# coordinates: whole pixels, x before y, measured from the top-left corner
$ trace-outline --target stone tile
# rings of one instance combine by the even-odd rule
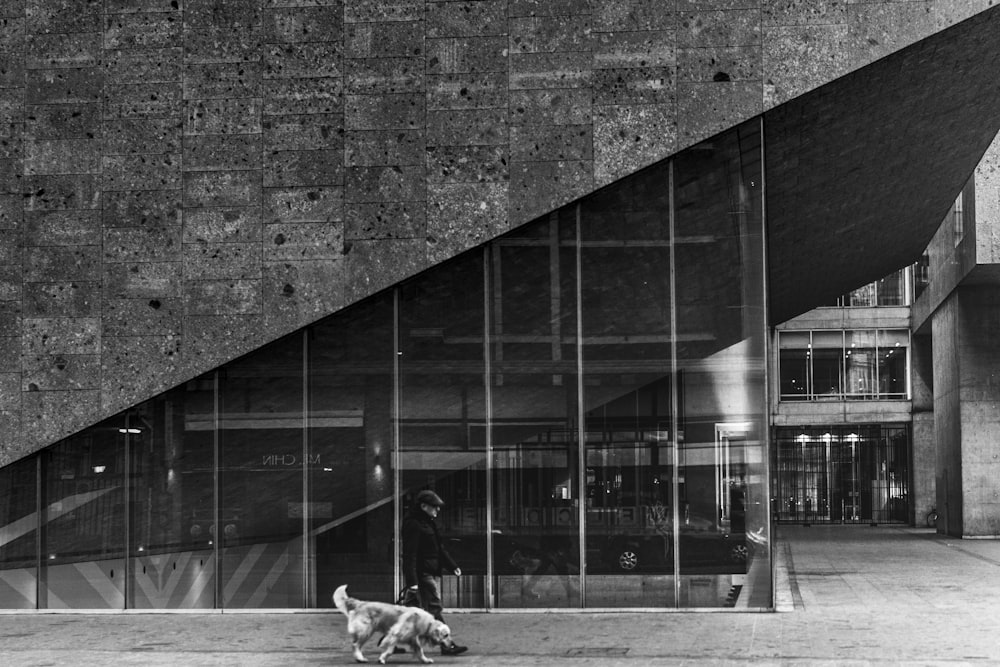
[[[181,132],[182,124],[179,118],[132,118],[128,119],[106,121],[101,128],[102,144],[102,152],[105,156],[147,154],[177,154],[181,152]]]
[[[287,223],[265,224],[264,229],[264,262],[332,259],[339,259],[343,256],[344,240],[344,224],[340,222],[306,223],[293,222]]]
[[[175,118],[183,115],[181,82],[167,82],[121,85],[109,84],[104,88],[103,113],[106,120],[141,117],[156,118]]]
[[[346,95],[344,110],[345,116],[344,127],[349,130],[374,130],[419,128],[424,126],[427,104],[425,94],[403,94],[382,96]]]
[[[674,31],[643,31],[641,32],[628,32],[600,33],[596,35],[593,57],[593,65],[595,69],[640,67],[671,67],[677,64],[676,45],[676,37]]]
[[[100,282],[64,281],[63,282],[29,283],[24,284],[24,316],[52,318],[58,317],[73,318],[92,318],[101,316],[101,301],[102,287]]]
[[[762,20],[764,26],[821,25],[843,24],[847,22],[849,3],[842,0],[763,0],[762,5]],[[765,38],[764,45],[768,45]]]
[[[259,0],[229,0],[221,4],[210,0],[187,0],[184,4],[184,43],[187,62],[229,62],[250,61],[258,58],[263,41],[262,12]]]
[[[252,171],[224,171],[220,172],[184,172],[184,207],[215,206],[259,206],[262,201],[262,190],[260,174]]]
[[[491,145],[504,145],[508,143],[507,109],[503,108],[485,109],[435,110],[427,112],[426,144],[431,146],[446,145],[454,146]]]
[[[512,226],[526,222],[585,194],[593,189],[593,161],[550,161],[548,162],[511,163],[510,195],[510,222]]]
[[[22,273],[20,263],[17,264],[0,265],[0,302],[6,301],[11,302],[22,302]]]
[[[454,184],[434,184],[428,187],[427,232],[428,259],[432,263],[440,262],[470,248],[485,242],[507,230],[508,221],[507,210],[508,183],[458,183]]]
[[[157,227],[118,227],[104,230],[103,256],[105,264],[143,262],[166,262],[179,260],[181,256],[181,230],[176,227],[155,228]]]
[[[100,246],[46,246],[24,249],[24,282],[79,281],[100,281]]]
[[[132,49],[163,48],[176,45],[181,40],[182,14],[178,9],[172,12],[145,13],[110,13],[105,15],[103,42],[104,48],[115,49]]]
[[[0,136],[0,159],[14,159],[23,160],[25,156],[24,143],[22,139],[20,131],[14,130],[9,134]]]
[[[261,313],[261,280],[206,280],[184,281],[184,299],[186,306],[185,316],[220,315],[244,315]]]
[[[357,131],[347,132],[345,139],[345,162],[347,166],[418,165],[424,163],[426,146],[423,132],[419,130],[401,129],[399,130]]]
[[[20,123],[24,121],[24,88],[22,86],[13,88],[0,88],[0,124],[8,124]]]
[[[96,103],[81,104],[26,106],[24,118],[24,139],[42,140],[71,139],[91,139],[101,128],[101,106]]]
[[[84,68],[40,69],[27,71],[25,79],[25,104],[80,104],[98,102],[101,98],[103,71],[97,67],[86,67]],[[0,85],[3,85],[3,77],[0,75]]]
[[[346,305],[344,290],[345,261],[341,258],[323,260],[266,262],[264,266],[263,294],[264,312],[264,328],[271,337],[297,329]]]
[[[184,171],[214,171],[251,169],[258,170],[262,168],[262,134],[240,134],[238,135],[212,135],[190,136],[185,139],[182,163]]]
[[[343,185],[345,177],[344,162],[344,151],[340,149],[331,149],[327,150],[272,151],[264,155],[263,187],[320,186]]]
[[[96,390],[78,390],[76,391],[52,391],[26,392],[22,394],[22,429],[18,439],[26,449],[26,453],[70,435],[83,428],[92,421],[95,415],[100,413],[100,392]]]
[[[510,129],[510,157],[512,161],[525,162],[551,160],[593,160],[593,126],[589,125],[539,126],[517,126]]]
[[[765,28],[764,35],[763,69],[766,74],[764,85],[764,107],[769,109],[849,72],[851,59],[847,45],[850,39],[847,25],[816,25]]]
[[[21,387],[23,391],[58,391],[65,390],[98,389],[100,382],[100,356],[96,354],[86,355],[67,354],[39,356],[27,355],[23,356],[23,369],[21,379]]]
[[[555,16],[570,16],[578,14],[593,14],[597,7],[608,3],[602,0],[508,0],[508,17]]]
[[[258,133],[262,132],[262,100],[258,98],[234,99],[184,100],[184,135],[215,134],[237,134]]]
[[[452,37],[426,40],[426,70],[428,74],[452,74],[494,72],[506,72],[508,68],[508,38],[502,34],[482,37]]]
[[[508,87],[507,76],[503,73],[494,72],[477,74],[452,74],[429,76],[427,84],[427,110],[444,109],[499,108],[507,106]]]
[[[474,36],[505,34],[507,30],[506,0],[460,0],[458,1],[428,2],[426,6],[425,20],[426,24],[426,34],[427,38]]]
[[[397,57],[412,56],[424,55],[424,24],[422,20],[392,21],[353,23],[346,23],[344,33],[345,57],[350,58]]]
[[[112,263],[103,265],[104,274],[105,296],[109,299],[160,299],[182,296],[182,263],[178,262],[169,262]]]
[[[101,31],[100,12],[93,11],[93,0],[26,0],[24,13],[26,32],[35,34],[97,32]]]
[[[69,68],[81,68],[98,66],[101,61],[101,35],[98,31],[91,33],[66,33],[34,35],[28,40],[24,54],[24,61],[26,69]]]
[[[24,178],[25,210],[95,209],[100,205],[101,195],[97,176],[91,175],[29,175]]]
[[[184,0],[104,0],[104,11],[109,14],[129,13],[168,12],[175,12],[182,9],[185,3]]]
[[[349,240],[369,240],[391,238],[423,238],[426,233],[426,223],[425,206],[423,202],[380,202],[376,203],[356,203],[346,208],[345,238]]]
[[[98,210],[63,210],[61,211],[31,211],[25,214],[24,223],[23,243],[24,247],[41,246],[76,246],[101,245],[101,216]]]
[[[23,199],[21,194],[0,194],[0,230],[13,230],[20,229],[22,225],[23,213]]]
[[[504,182],[508,180],[508,149],[503,146],[440,146],[427,148],[427,184],[473,182]]]
[[[510,59],[509,86],[511,90],[530,89],[549,89],[584,88],[591,85],[593,70],[593,57],[590,52],[583,53],[559,53],[513,54]]]
[[[593,92],[590,88],[575,89],[531,90],[512,90],[510,94],[510,112],[509,121],[511,126],[532,125],[578,125],[590,123],[592,116]]]
[[[231,208],[215,208],[193,209],[185,212],[183,236],[183,243],[201,242],[210,243],[234,243],[261,242],[262,211],[260,207],[233,207]]]
[[[394,0],[390,3],[383,0],[352,0],[344,3],[344,18],[346,23],[367,22],[416,21],[423,19],[425,11],[425,0]]]
[[[261,243],[206,243],[187,243],[183,245],[184,276],[186,280],[238,279],[257,279],[261,277]]]
[[[181,188],[181,156],[174,154],[153,154],[149,155],[110,155],[103,158],[102,185],[105,191],[168,190]]]
[[[259,98],[263,96],[263,65],[258,62],[240,62],[236,63],[215,63],[187,65],[184,69],[183,86],[183,95],[185,99],[208,99]]]
[[[673,104],[663,105],[625,105],[596,107],[594,117],[594,140],[595,186],[607,184],[634,172],[675,152],[677,144],[677,130],[676,109]]]
[[[594,23],[601,30],[626,31],[671,30],[676,29],[677,15],[672,6],[665,11],[663,0],[604,0],[593,5]]]
[[[104,227],[163,227],[178,226],[182,223],[181,212],[181,193],[175,190],[122,191],[103,193],[102,222]]]
[[[851,57],[850,62],[850,69],[857,68],[909,45],[930,34],[935,28],[935,18],[925,2],[891,2],[875,4],[850,4],[848,10],[849,41],[847,49]]]
[[[22,334],[21,311],[21,302],[13,301],[15,302],[0,302],[0,337],[20,336]]]
[[[426,187],[424,166],[393,166],[391,167],[352,167],[347,169],[345,195],[347,202],[381,202],[424,201]]]
[[[13,10],[8,8],[0,9],[0,52],[13,53],[20,53],[24,48],[26,43],[25,22],[24,14],[23,10],[19,11]]]
[[[688,83],[678,84],[678,106],[677,117],[679,146],[689,146],[737,123],[762,112],[762,90],[760,82],[717,82],[715,83]]]
[[[182,376],[181,363],[181,354],[186,351],[186,339],[168,334],[130,337],[106,337],[100,360],[102,409],[109,413],[116,412],[176,385]]]
[[[291,150],[343,149],[344,145],[344,117],[339,114],[310,114],[306,115],[266,116],[263,122],[264,147],[266,151]]]
[[[0,338],[0,372],[10,372],[19,374],[21,370],[21,341],[20,337],[6,336]]]
[[[390,286],[426,268],[428,264],[426,243],[424,239],[381,239],[377,240],[356,240],[345,245],[345,298],[350,303]]]
[[[345,89],[348,94],[366,94],[371,95],[417,93],[422,92],[425,88],[424,76],[425,62],[423,57],[406,57],[358,59],[351,59],[345,62]]]
[[[17,193],[23,191],[24,166],[23,160],[6,160],[0,159],[0,192],[5,193]]]
[[[263,29],[264,41],[269,43],[274,42],[288,43],[326,41],[341,41],[343,37],[343,7],[339,3],[330,5],[265,8],[263,16]]]
[[[0,265],[15,265],[21,263],[21,254],[22,250],[21,243],[21,233],[17,230],[2,230],[0,233]]]
[[[268,44],[264,52],[265,78],[311,78],[340,77],[344,75],[343,56],[343,46],[338,42],[319,42],[300,44]]]
[[[37,355],[76,354],[99,354],[101,345],[101,327],[100,318],[34,318],[24,317],[23,322],[22,352],[27,356]]]
[[[593,71],[593,92],[595,105],[639,104],[666,104],[672,102],[675,96],[675,72],[673,67],[648,67],[646,68],[607,68]]]
[[[109,298],[104,301],[103,309],[102,332],[105,339],[124,336],[179,335],[183,332],[183,316],[184,304],[179,298],[147,299],[129,299]]]
[[[747,47],[712,47],[701,49],[678,49],[677,81],[692,82],[761,80],[763,78],[762,51],[761,46],[751,46]]]
[[[279,222],[289,223],[294,222],[338,222],[343,220],[345,194],[345,188],[340,186],[323,186],[304,188],[267,188],[264,192],[264,224]],[[265,248],[268,241],[265,237]]]
[[[736,9],[720,11],[714,11],[703,9],[695,11],[684,11],[679,13],[677,32],[677,44],[678,48],[693,47],[726,46],[749,46],[760,45],[761,11],[757,9]]]
[[[264,320],[262,314],[210,315],[199,315],[185,319],[185,333],[184,337],[185,349],[184,358],[189,371],[193,368],[207,371],[243,354],[259,347],[265,340]]]
[[[109,85],[145,84],[168,82],[180,82],[184,79],[183,50],[180,46],[158,49],[128,50],[104,50],[101,57],[106,80]]]
[[[593,31],[599,27],[594,24],[591,14],[574,14],[576,15],[513,17],[509,20],[509,41],[511,53],[528,53],[570,51],[588,52],[594,49]]]
[[[21,407],[21,392],[20,383],[22,375],[20,367],[17,372],[0,372],[0,414],[12,412],[20,411]]]
[[[310,78],[306,79],[268,79],[263,82],[264,108],[263,113],[267,115],[302,114],[323,114],[342,113],[344,107],[343,80],[339,78]]]

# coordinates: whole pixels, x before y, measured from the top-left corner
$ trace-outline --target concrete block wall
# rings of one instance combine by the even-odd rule
[[[0,5],[0,465],[14,460],[668,155],[988,7],[989,0],[452,0],[4,0]]]

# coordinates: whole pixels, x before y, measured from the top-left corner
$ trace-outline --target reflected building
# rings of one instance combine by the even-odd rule
[[[445,606],[457,609],[773,609],[773,522],[790,517],[912,522],[915,505],[891,502],[908,490],[915,462],[908,314],[883,319],[884,309],[909,307],[910,270],[1000,127],[988,112],[1000,102],[1000,55],[983,48],[977,67],[956,78],[970,47],[997,34],[1000,9],[947,19],[949,27],[781,102],[754,109],[598,183],[572,171],[590,163],[599,123],[570,122],[583,108],[627,115],[629,105],[601,104],[626,88],[636,104],[657,101],[666,77],[607,63],[671,31],[654,29],[664,17],[587,7],[587,15],[641,36],[604,36],[606,51],[560,95],[530,93],[574,68],[566,59],[516,58],[497,86],[495,25],[521,30],[550,24],[515,3],[430,3],[415,17],[395,6],[392,21],[378,21],[376,6],[268,9],[239,2],[189,11],[209,25],[243,26],[232,7],[245,8],[265,47],[259,69],[223,70],[247,54],[216,31],[186,41],[176,100],[143,97],[144,77],[169,76],[170,52],[155,67],[135,53],[108,52],[108,83],[81,76],[80,93],[51,92],[44,73],[29,76],[25,94],[50,121],[99,88],[102,113],[122,121],[105,128],[100,176],[75,179],[77,144],[48,145],[32,134],[23,174],[61,187],[20,190],[8,201],[24,218],[28,318],[17,315],[21,409],[0,470],[0,607],[8,609],[290,609],[331,607],[330,592],[344,583],[360,598],[389,599],[400,586],[400,524],[418,491],[431,488],[446,501],[438,526],[464,576],[445,578]],[[880,312],[837,327],[816,325],[804,314],[845,294]],[[552,149],[553,183],[539,184],[507,163]],[[497,121],[510,139],[487,169],[456,185],[471,156],[491,153]],[[343,28],[343,40],[327,50],[301,38],[326,21]],[[457,128],[475,137],[453,155],[426,139]],[[74,268],[89,271],[91,296],[60,297],[59,283],[75,280]],[[878,421],[835,418],[828,405],[863,411],[887,403]],[[438,54],[419,64],[430,84],[407,68],[412,39]],[[487,36],[480,50],[458,57],[454,40],[477,30]],[[505,170],[510,197],[490,202],[493,169]],[[161,146],[180,110],[183,146]],[[452,242],[449,214],[476,243]],[[509,82],[500,122],[486,110]],[[701,99],[693,88],[669,98],[679,108]],[[46,234],[75,251],[38,251]],[[508,207],[501,221],[466,213]],[[141,355],[149,341],[175,363]],[[378,46],[402,51],[380,59],[364,55]],[[155,144],[164,159],[130,158]],[[341,72],[340,47],[358,55]],[[172,173],[174,150],[181,151],[183,174]],[[173,242],[183,246],[181,261],[169,262]],[[111,29],[104,39],[117,48],[124,39]],[[380,255],[375,240],[400,242]],[[587,41],[589,30],[554,46]],[[806,411],[830,418],[805,424]],[[297,103],[318,118],[299,118]],[[894,420],[885,410],[908,404]]]

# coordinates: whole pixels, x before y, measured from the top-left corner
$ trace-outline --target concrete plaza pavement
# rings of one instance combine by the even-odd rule
[[[447,618],[459,642],[470,645],[470,652],[458,658],[430,654],[438,665],[704,665],[760,664],[765,665],[1000,665],[1000,541],[949,539],[924,528],[812,525],[777,528],[778,613],[703,612],[659,613],[450,613]],[[301,613],[69,614],[24,613],[0,615],[0,661],[2,665],[353,665],[342,615],[332,612]],[[392,657],[389,664],[418,664],[411,654]],[[374,661],[374,646],[367,652]]]

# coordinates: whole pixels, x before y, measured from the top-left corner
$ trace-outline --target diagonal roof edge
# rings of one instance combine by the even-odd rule
[[[769,283],[769,324],[778,324],[917,260],[1000,128],[1000,7],[994,7],[764,113]]]

